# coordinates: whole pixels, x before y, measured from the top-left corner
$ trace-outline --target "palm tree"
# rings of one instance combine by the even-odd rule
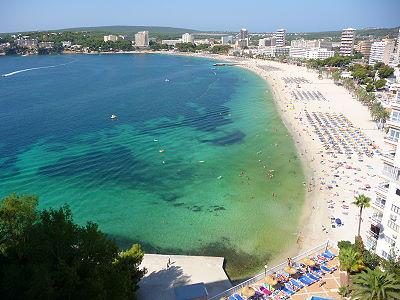
[[[352,278],[353,283],[351,295],[352,299],[379,300],[383,300],[400,299],[400,280],[392,274],[382,272],[379,268],[373,270],[367,269],[366,271],[356,275]]]
[[[340,249],[339,258],[338,256],[340,263],[340,269],[345,271],[349,274],[358,272],[364,269],[364,266],[361,254],[352,247],[348,247]]]
[[[366,208],[370,206],[370,203],[371,199],[363,194],[359,195],[360,196],[355,197],[355,201],[351,203],[354,204],[360,208],[359,222],[358,229],[358,236],[360,236],[360,231],[362,218],[362,214],[363,208]]]

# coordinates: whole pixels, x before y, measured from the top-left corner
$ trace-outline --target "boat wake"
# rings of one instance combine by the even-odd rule
[[[31,68],[19,70],[4,74],[2,74],[2,77],[6,77],[21,73],[34,70],[43,69],[52,68],[56,67],[63,66],[76,62],[76,60],[74,60],[66,63],[54,65],[48,66],[44,66]]]

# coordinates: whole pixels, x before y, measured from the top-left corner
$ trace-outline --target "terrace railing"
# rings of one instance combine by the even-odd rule
[[[233,294],[234,294],[243,288],[250,285],[254,284],[259,281],[263,279],[266,275],[270,275],[275,272],[279,272],[283,270],[287,265],[287,261],[277,265],[259,274],[258,274],[251,278],[221,293],[216,295],[208,300],[218,300],[223,297],[228,297]],[[290,259],[294,262],[299,262],[303,259],[317,253],[319,253],[329,247],[336,248],[336,244],[328,240],[327,241],[311,249],[296,256]]]

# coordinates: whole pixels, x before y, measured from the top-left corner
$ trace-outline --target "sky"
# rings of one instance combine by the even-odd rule
[[[338,30],[349,27],[359,28],[374,27],[384,28],[391,27],[396,27],[400,25],[400,0],[336,0],[332,1],[320,0],[229,0],[140,0],[69,0],[65,1],[51,0],[0,0],[0,32],[9,32],[58,29],[77,27],[112,25],[131,25],[164,26],[194,29],[205,31],[237,31],[242,27],[246,28],[251,32],[271,32],[279,28],[285,28],[290,32],[319,31]]]

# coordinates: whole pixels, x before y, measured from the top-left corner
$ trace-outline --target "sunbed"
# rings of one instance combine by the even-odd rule
[[[307,273],[306,275],[310,278],[315,281],[318,281],[320,278],[315,275],[311,273]]]
[[[305,285],[308,286],[312,284],[313,282],[314,284],[314,281],[308,277],[304,275],[300,277],[299,280],[301,282]]]
[[[294,279],[293,278],[290,282],[294,285],[298,287],[300,289],[304,287],[304,285],[300,282]]]

